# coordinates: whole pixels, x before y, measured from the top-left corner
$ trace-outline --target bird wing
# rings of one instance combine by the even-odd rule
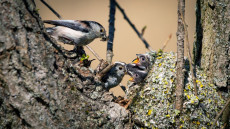
[[[62,26],[67,27],[71,29],[79,31],[86,32],[86,33],[89,32],[90,27],[88,22],[86,21],[69,20],[68,20],[44,20],[44,23],[50,24],[58,26]]]

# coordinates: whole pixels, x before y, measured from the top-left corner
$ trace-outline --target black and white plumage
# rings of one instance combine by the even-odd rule
[[[132,63],[136,64],[140,69],[145,70],[149,70],[150,62],[149,55],[147,54],[137,54],[136,53],[137,57]]]
[[[115,62],[114,66],[106,73],[106,75],[101,78],[103,79],[101,79],[104,84],[106,89],[109,90],[109,89],[114,87],[118,85],[119,85],[123,78],[126,72],[126,64],[122,62]]]
[[[106,32],[103,26],[97,22],[93,21],[89,21],[71,20],[45,20],[44,23],[55,25],[55,27],[47,28],[47,31],[55,40],[63,42],[67,44],[78,46],[84,46],[92,42],[94,39],[98,38],[102,38],[102,41],[106,41],[107,37],[106,36]]]
[[[146,69],[144,70],[138,66],[139,65],[129,63],[129,64],[126,65],[127,73],[131,76],[131,80],[129,80],[137,84],[143,82],[146,77],[148,74],[148,70]]]

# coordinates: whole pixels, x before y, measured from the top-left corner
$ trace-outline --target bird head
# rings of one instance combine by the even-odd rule
[[[150,64],[149,56],[146,54],[137,54],[136,53],[137,57],[132,63],[136,64],[137,66],[144,70],[144,69],[148,69],[148,68]]]
[[[124,75],[126,72],[126,64],[122,62],[115,62],[115,67],[116,71],[119,76],[124,76]]]
[[[145,78],[147,76],[148,72],[147,70],[143,70],[139,67],[138,67],[134,64],[128,64],[126,65],[127,71],[127,72],[131,77],[130,81],[137,83],[138,83],[142,82]]]
[[[104,27],[100,24],[97,22],[91,21],[90,25],[91,24],[92,29],[97,36],[97,37],[101,38],[101,41],[106,41],[107,40],[106,31]]]

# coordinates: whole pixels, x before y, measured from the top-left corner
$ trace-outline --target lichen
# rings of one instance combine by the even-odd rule
[[[133,112],[133,117],[136,118],[144,124],[144,128],[171,128],[175,127],[176,117],[181,114],[180,118],[182,123],[180,128],[210,128],[211,125],[217,113],[221,110],[225,103],[225,101],[217,94],[216,87],[207,80],[207,75],[199,68],[196,69],[197,85],[199,95],[197,96],[194,95],[194,87],[192,81],[191,73],[189,71],[189,65],[188,60],[186,60],[185,67],[187,75],[185,81],[183,113],[175,109],[175,90],[176,86],[175,82],[176,72],[175,68],[176,66],[176,54],[172,52],[168,53],[160,53],[156,54],[156,57],[152,56],[152,61],[153,65],[145,81],[145,86],[140,90],[135,93],[139,95],[129,109]],[[219,127],[223,124],[219,121],[217,126]],[[227,93],[223,93],[224,96],[227,97]],[[141,128],[137,125],[135,125],[136,128]]]

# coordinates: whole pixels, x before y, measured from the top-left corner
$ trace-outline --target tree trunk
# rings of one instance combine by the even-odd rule
[[[121,107],[117,104],[112,102],[113,96],[107,92],[104,91],[101,84],[95,84],[93,77],[94,76],[90,69],[80,67],[72,63],[72,61],[64,57],[53,40],[49,37],[45,31],[44,26],[36,10],[34,1],[30,0],[1,0],[0,3],[0,128],[84,128],[111,128],[115,127],[122,128],[124,127],[124,122],[128,116],[124,108]]]
[[[201,67],[207,74],[209,80],[213,83],[220,89],[230,89],[230,0],[197,0],[196,15],[197,19],[196,24],[196,40],[194,46],[194,58],[195,64]],[[229,122],[230,106],[223,112],[223,122],[228,124]],[[225,125],[227,129],[230,125]],[[226,100],[228,98],[223,98]]]
[[[217,87],[226,87],[230,85],[230,76],[229,78],[230,72],[230,35],[230,0],[219,0],[221,1],[213,0],[197,0],[197,9],[196,11],[197,21],[196,40],[194,50],[195,63],[206,71],[209,78]]]

